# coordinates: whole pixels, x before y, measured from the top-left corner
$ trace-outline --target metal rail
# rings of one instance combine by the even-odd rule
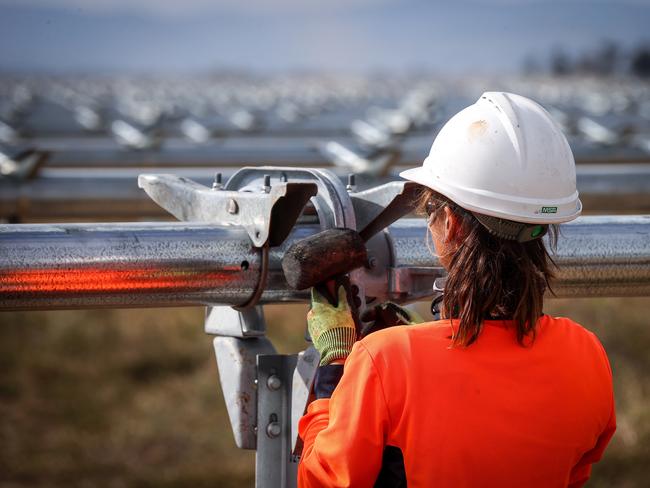
[[[309,134],[272,133],[257,133],[228,136],[200,144],[178,137],[165,137],[159,150],[132,151],[124,150],[119,143],[109,137],[84,136],[80,137],[37,137],[30,141],[33,147],[55,153],[46,165],[53,168],[123,168],[147,166],[152,167],[172,167],[186,165],[201,167],[230,166],[240,166],[244,161],[250,164],[282,165],[315,167],[328,164],[329,158],[315,149],[318,141],[328,141],[332,138],[346,147],[355,148],[359,146],[357,140],[349,135],[349,119],[343,119],[331,130],[322,128]],[[634,163],[649,162],[648,152],[629,143],[601,144],[578,137],[569,139],[577,163]],[[402,164],[409,166],[419,165],[428,152],[434,135],[439,125],[412,132],[399,144]],[[467,105],[471,104],[475,100],[468,100]]]
[[[139,224],[0,225],[0,310],[68,309],[110,307],[114,308],[180,306],[215,304],[236,305],[244,303],[255,291],[260,275],[260,251],[253,248],[246,233],[241,230],[204,224],[173,223]],[[556,259],[560,267],[555,289],[558,296],[567,297],[650,295],[650,216],[619,216],[615,217],[584,217],[563,226]],[[431,267],[438,264],[425,245],[426,227],[422,219],[404,219],[389,227],[398,266]],[[295,240],[317,232],[319,228],[313,225],[298,225],[281,248],[271,248],[269,276],[260,303],[307,299],[307,295],[289,289],[282,274],[280,262],[284,249]]]
[[[650,216],[586,216],[561,226],[557,249],[553,257],[559,268],[553,289],[557,297],[636,296],[650,296]],[[431,266],[433,261],[423,243],[426,230],[420,221],[412,219],[404,219],[391,229],[397,263],[407,263],[411,266]]]
[[[78,221],[139,220],[169,218],[168,214],[137,187],[137,177],[146,168],[118,169],[52,169],[44,168],[35,179],[21,181],[9,179],[0,179],[0,217],[13,222]],[[609,165],[577,165],[577,183],[586,213],[650,213],[650,164],[613,164]],[[210,187],[214,178],[215,171],[207,168],[178,168],[166,168],[163,172],[183,176]],[[399,178],[398,173],[401,167],[393,170],[389,176],[374,178],[364,175],[357,175],[357,186],[362,189]],[[235,168],[219,168],[225,182],[235,172]],[[347,177],[347,171],[340,169],[335,172],[343,179]]]
[[[234,304],[244,302],[255,286],[260,266],[259,252],[251,247],[247,233],[243,230],[182,223],[167,224],[93,225],[0,225],[0,309],[54,309],[110,307],[156,307],[168,305],[196,305],[216,300]]]

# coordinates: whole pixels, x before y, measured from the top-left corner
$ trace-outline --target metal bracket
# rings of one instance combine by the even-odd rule
[[[138,185],[157,203],[181,221],[193,221],[210,222],[226,226],[240,226],[246,230],[255,247],[261,247],[268,242],[270,246],[278,246],[286,239],[307,202],[317,191],[317,186],[311,182],[284,182],[280,181],[257,188],[239,188],[231,190],[212,189],[185,178],[168,174],[155,175],[151,174],[143,174],[138,177]],[[228,187],[233,187],[229,180]]]
[[[245,309],[237,310],[229,306],[214,306],[206,308],[205,331],[208,334],[243,338],[252,337],[264,336],[266,330],[263,310],[262,306],[258,305]]]
[[[396,266],[393,242],[389,232],[385,230],[373,236],[366,242],[366,246],[368,254],[368,265],[362,269],[365,288],[366,297],[370,299],[375,303],[379,303],[391,299],[390,289],[387,274],[389,269]]]
[[[321,169],[278,167],[245,167],[233,174],[224,187],[226,190],[246,188],[259,188],[264,181],[273,182],[291,182],[297,184],[313,184],[317,185],[317,191],[310,200],[318,217],[319,224],[323,230],[335,227],[357,229],[356,218],[350,195],[341,181],[335,174],[327,170]],[[365,307],[365,294],[362,270],[356,270],[349,273],[351,284],[357,287],[361,303],[359,308],[362,312]]]
[[[245,167],[233,174],[224,187],[225,191],[244,188],[260,188],[263,176],[268,175],[270,181],[316,184],[318,189],[313,194],[311,201],[317,213],[322,230],[337,227],[357,229],[354,210],[348,194],[343,184],[335,174],[325,169],[318,169],[262,166],[264,167]]]
[[[357,229],[362,238],[367,241],[374,235],[407,214],[413,211],[415,202],[420,185],[406,181],[394,181],[356,193],[351,195],[357,221]]]
[[[275,350],[270,341],[264,337],[242,339],[234,337],[218,336],[214,338],[213,343],[221,385],[236,445],[242,449],[256,449],[257,439],[256,433],[258,401],[256,385],[256,359],[258,355],[274,354]]]

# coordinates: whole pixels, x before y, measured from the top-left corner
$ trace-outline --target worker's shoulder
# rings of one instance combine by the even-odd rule
[[[577,322],[567,317],[556,317],[545,315],[540,318],[538,326],[538,335],[536,341],[539,340],[552,343],[556,348],[562,344],[571,354],[577,350],[588,351],[598,356],[602,356],[607,361],[605,349],[596,334],[586,328]]]
[[[601,343],[595,334],[576,321],[567,317],[558,317],[547,315],[543,315],[538,322],[538,329],[542,334],[555,335],[562,335],[567,339],[579,341],[584,341],[596,344],[601,347]]]

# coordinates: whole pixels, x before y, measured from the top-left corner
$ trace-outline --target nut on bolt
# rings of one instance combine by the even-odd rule
[[[352,173],[348,175],[348,182],[346,188],[347,192],[356,192],[357,188],[356,183],[356,174]]]
[[[219,190],[223,188],[222,179],[222,174],[219,172],[215,174],[215,176],[214,181],[212,187],[213,190]]]
[[[281,433],[281,426],[278,421],[278,417],[276,413],[272,413],[269,418],[269,422],[266,428],[267,437],[274,438],[278,437]]]
[[[271,176],[267,174],[263,176],[263,190],[265,193],[269,193],[271,190]]]
[[[274,391],[278,390],[282,386],[282,382],[280,378],[276,375],[272,374],[274,375],[270,375],[267,379],[267,385],[270,390]]]
[[[267,432],[268,437],[273,438],[274,438],[278,437],[281,433],[281,427],[279,423],[277,422],[272,422],[267,425],[266,433]]]

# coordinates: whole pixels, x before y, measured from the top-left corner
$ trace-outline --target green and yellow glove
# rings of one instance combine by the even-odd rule
[[[325,366],[338,359],[345,359],[350,353],[357,337],[352,311],[348,303],[346,289],[340,285],[337,291],[339,304],[335,307],[313,287],[311,293],[311,299],[312,309],[307,313],[308,330],[315,348],[319,351],[321,356],[320,365]]]

